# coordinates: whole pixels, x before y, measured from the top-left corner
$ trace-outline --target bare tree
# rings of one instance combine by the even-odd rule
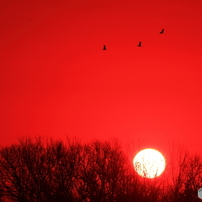
[[[116,198],[120,189],[120,185],[123,179],[125,163],[126,159],[120,147],[116,141],[112,142],[105,142],[95,141],[90,144],[86,144],[83,146],[82,157],[82,161],[80,165],[80,170],[79,168],[77,177],[78,183],[77,189],[83,201],[112,201],[110,202],[116,201]]]
[[[176,202],[180,201],[191,202],[198,201],[197,192],[198,189],[202,187],[202,160],[200,156],[196,154],[192,154],[179,145],[173,145],[170,164],[171,164],[170,169],[171,173],[170,171],[171,182],[169,186],[168,195],[168,201]]]
[[[191,154],[179,146],[172,149],[171,157],[166,170],[166,177],[159,177],[152,179],[139,176],[135,171],[132,161],[126,154],[118,141],[94,141],[90,143],[81,144],[79,141],[69,139],[65,142],[52,140],[45,142],[39,138],[33,139],[21,139],[18,144],[5,147],[0,150],[0,201],[39,202],[58,202],[62,201],[75,202],[132,202],[136,201],[141,202],[176,202],[180,201],[191,202],[198,201],[197,194],[197,190],[202,187],[202,161],[201,157],[195,154]]]
[[[0,153],[1,154],[0,165],[0,171],[2,178],[3,194],[13,201],[38,201],[36,202],[45,201],[73,201],[73,192],[74,180],[73,182],[76,166],[78,166],[77,157],[79,145],[70,145],[66,148],[62,142],[57,142],[50,144],[45,147],[44,143],[38,138],[34,143],[31,139],[20,141],[20,145],[15,145],[2,149]]]

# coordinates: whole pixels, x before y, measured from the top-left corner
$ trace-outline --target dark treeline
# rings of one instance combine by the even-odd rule
[[[158,202],[190,202],[199,201],[197,194],[197,190],[202,187],[202,161],[200,156],[190,154],[184,151],[179,152],[179,158],[175,162],[170,159],[167,168],[171,171],[167,173],[167,177],[158,177],[154,179],[148,179],[138,176],[133,167],[132,162],[125,153],[117,141],[94,141],[90,143],[82,143],[70,139],[65,142],[59,141],[48,141],[44,142],[39,138],[34,140],[30,139],[20,140],[18,144],[5,147],[0,149],[0,201],[38,202]]]

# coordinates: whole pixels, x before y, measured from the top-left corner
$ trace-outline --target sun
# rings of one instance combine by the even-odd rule
[[[140,176],[148,178],[154,178],[160,176],[165,169],[166,164],[164,156],[158,151],[154,149],[144,149],[137,153],[133,160],[133,162],[135,170]]]

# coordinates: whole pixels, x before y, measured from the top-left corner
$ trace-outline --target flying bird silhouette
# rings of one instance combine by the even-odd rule
[[[104,45],[103,48],[103,50],[107,50],[106,47],[106,45]]]
[[[141,42],[142,44],[141,40],[137,46],[140,47],[141,47]]]
[[[163,28],[159,34],[163,34],[164,33],[164,29]]]

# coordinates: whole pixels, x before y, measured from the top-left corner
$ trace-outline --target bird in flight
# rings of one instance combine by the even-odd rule
[[[163,34],[164,33],[164,29],[162,29],[159,34]]]
[[[140,41],[137,46],[140,47],[141,47],[141,43],[143,42]]]
[[[104,45],[103,48],[103,50],[107,50],[106,47],[106,45]]]

